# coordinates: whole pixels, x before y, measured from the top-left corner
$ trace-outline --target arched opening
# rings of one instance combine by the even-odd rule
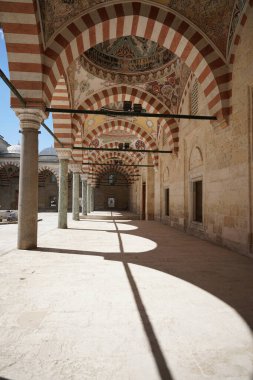
[[[0,167],[0,208],[6,210],[10,209],[14,210],[18,210],[18,204],[19,182],[19,167],[12,164],[8,164]]]
[[[39,211],[54,211],[54,212],[58,210],[58,187],[56,175],[48,169],[43,169],[39,171],[38,187],[39,185],[38,203],[38,207]]]
[[[99,176],[98,177],[96,184],[94,196],[94,211],[109,210],[113,211],[115,210],[120,211],[124,211],[128,210],[129,204],[129,181],[126,175],[117,171],[110,171],[107,173],[105,173]]]

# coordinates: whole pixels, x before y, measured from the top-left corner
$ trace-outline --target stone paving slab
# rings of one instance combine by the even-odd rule
[[[0,377],[11,380],[49,379],[148,380],[164,379],[183,380],[216,380],[231,379],[253,380],[253,341],[251,329],[253,325],[253,286],[252,277],[253,261],[249,258],[185,234],[158,223],[133,220],[100,220],[88,219],[77,222],[69,220],[69,230],[57,230],[57,214],[40,214],[38,249],[33,251],[20,251],[15,249],[17,229],[15,225],[0,226],[0,338]]]

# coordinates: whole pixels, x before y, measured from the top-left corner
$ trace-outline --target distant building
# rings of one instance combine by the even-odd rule
[[[21,147],[19,144],[11,145],[0,135],[0,209],[11,209],[15,210],[18,209],[19,178],[20,158],[20,151]],[[57,154],[53,147],[49,147],[42,150],[39,154],[39,196],[38,207],[40,211],[56,211],[58,203],[58,191],[59,169],[59,164]]]

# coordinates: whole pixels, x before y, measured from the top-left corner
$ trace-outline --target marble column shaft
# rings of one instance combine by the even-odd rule
[[[77,172],[73,172],[73,181],[72,200],[72,219],[75,220],[79,220],[79,173]]]
[[[68,158],[60,158],[59,161],[59,187],[58,208],[58,228],[62,229],[66,229],[67,227],[67,219],[68,197],[68,162],[69,162]]]
[[[58,208],[58,228],[62,229],[66,229],[67,227],[67,222],[68,200],[68,167],[69,161],[71,157],[71,149],[67,148],[56,148],[59,159],[59,185]]]
[[[90,199],[91,197],[90,204],[91,204],[90,207],[92,213],[94,210],[94,189],[95,191],[94,187],[91,187],[91,195]]]
[[[155,182],[154,169],[153,167],[149,167],[147,168],[146,185],[146,214],[145,219],[148,220],[154,220],[154,200]],[[153,164],[153,162],[151,154],[149,152],[148,157],[148,164]]]
[[[91,211],[91,188],[90,184],[87,184],[87,213],[90,213]]]
[[[19,249],[32,249],[37,247],[37,230],[38,208],[38,132],[41,122],[45,119],[46,115],[41,110],[35,109],[16,109],[16,113],[20,120],[20,126],[22,134],[21,145],[20,165],[19,186],[18,218],[18,241],[17,245]]]
[[[87,180],[82,178],[81,176],[82,182],[82,215],[87,215]]]

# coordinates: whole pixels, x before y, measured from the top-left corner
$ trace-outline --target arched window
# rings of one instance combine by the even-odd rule
[[[196,115],[198,112],[198,106],[199,88],[199,84],[197,80],[197,79],[193,82],[191,94],[190,105],[191,108],[190,112],[192,115]]]
[[[116,181],[117,177],[116,179],[116,174],[110,174],[108,178],[108,181],[109,185],[114,185]]]

